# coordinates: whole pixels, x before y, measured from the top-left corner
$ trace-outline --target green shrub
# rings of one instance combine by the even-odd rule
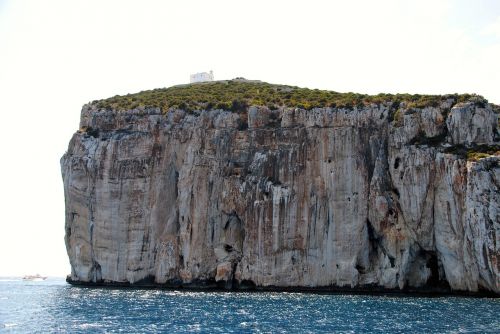
[[[480,159],[485,158],[491,156],[490,154],[479,152],[467,152],[467,160],[473,161],[477,161]]]
[[[401,109],[397,109],[397,110],[394,114],[394,121],[396,126],[401,127],[404,123],[404,115]]]
[[[500,156],[500,145],[480,145],[475,147],[468,150],[467,153],[467,160],[474,161],[476,161],[480,159],[492,156]]]

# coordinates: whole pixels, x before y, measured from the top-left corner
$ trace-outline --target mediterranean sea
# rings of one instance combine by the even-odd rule
[[[197,292],[180,290],[118,289],[73,287],[60,278],[50,278],[41,282],[25,281],[19,278],[0,278],[0,332],[5,333],[311,333],[500,333],[500,299],[490,298],[383,296],[336,294],[319,294],[271,292],[248,293],[244,292]]]

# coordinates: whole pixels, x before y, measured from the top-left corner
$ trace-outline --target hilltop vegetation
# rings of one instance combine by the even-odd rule
[[[242,79],[199,83],[143,91],[138,93],[118,96],[91,102],[96,106],[103,109],[126,110],[142,107],[159,107],[164,113],[173,108],[183,109],[187,111],[220,109],[231,110],[236,112],[245,110],[248,106],[253,105],[267,106],[271,109],[277,109],[281,107],[296,107],[308,110],[318,107],[328,107],[349,108],[360,107],[372,104],[378,104],[391,102],[397,107],[404,102],[407,108],[420,108],[428,106],[438,106],[442,102],[452,98],[455,103],[471,100],[483,104],[487,102],[483,97],[469,94],[435,95],[387,94],[369,95],[353,93],[341,93],[330,91],[272,84],[258,81],[250,81]]]

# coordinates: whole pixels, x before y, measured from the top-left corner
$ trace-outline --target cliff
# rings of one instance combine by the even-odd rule
[[[93,102],[83,107],[79,132],[75,133],[61,161],[66,205],[66,245],[72,269],[69,282],[119,285],[144,284],[173,287],[276,288],[479,292],[500,293],[500,136],[498,108],[480,97],[449,95],[429,99],[421,96],[383,95],[379,98],[356,95],[352,104],[341,94],[323,97],[319,92],[313,103],[297,99],[297,88],[278,88],[283,99],[270,106],[263,96],[235,100],[222,110],[214,103],[169,91],[169,98],[159,103],[127,105],[141,101],[140,95]],[[190,85],[197,89],[210,91],[210,85]],[[253,89],[262,83],[248,83]]]

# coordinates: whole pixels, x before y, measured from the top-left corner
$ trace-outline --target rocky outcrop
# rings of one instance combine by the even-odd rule
[[[500,292],[500,158],[494,155],[474,161],[467,160],[466,151],[482,145],[498,145],[498,116],[489,104],[471,102],[456,104],[451,100],[437,107],[418,109],[395,106],[390,103],[352,109],[319,108],[308,111],[294,108],[270,110],[265,107],[250,107],[245,114],[218,110],[189,113],[175,109],[163,116],[159,109],[137,109],[119,112],[98,109],[91,104],[83,107],[79,132],[75,133],[61,162],[66,202],[66,244],[72,268],[70,282],[120,284],[153,284],[176,287],[274,288],[375,289]]]

